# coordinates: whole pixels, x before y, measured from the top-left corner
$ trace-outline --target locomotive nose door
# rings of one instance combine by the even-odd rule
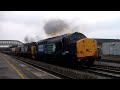
[[[80,41],[77,41],[77,57],[85,57],[85,46],[83,41],[82,40],[78,40]]]
[[[84,39],[77,41],[77,57],[83,57],[90,56],[94,56],[97,50],[97,46],[96,41],[92,39],[87,38],[85,39]]]

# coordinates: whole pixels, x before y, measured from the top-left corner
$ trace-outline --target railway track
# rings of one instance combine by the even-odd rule
[[[120,67],[109,66],[103,65],[96,65],[92,67],[87,68],[89,67],[83,65],[81,65],[83,66],[79,66],[76,68],[70,68],[72,69],[80,71],[83,70],[81,71],[85,71],[89,73],[93,73],[97,75],[98,75],[112,79],[120,79]]]
[[[120,68],[109,66],[99,65],[95,65],[97,66],[91,67],[88,69],[86,69],[90,72],[97,73],[95,74],[101,75],[107,77],[109,77],[113,79],[120,79]]]
[[[17,58],[15,59],[22,61],[35,67],[43,70],[50,73],[55,75],[61,78],[66,79],[76,79],[74,77],[68,76],[64,74],[57,72],[55,72],[55,71],[48,68],[44,67],[40,65],[35,61],[31,60],[33,61],[28,60],[24,58],[20,58],[13,56],[13,58]]]
[[[109,79],[120,79],[120,68],[109,66],[100,65],[96,65],[93,67],[88,68],[85,66],[74,68],[72,68],[66,69],[62,67],[62,69],[58,68],[58,67],[53,65],[47,66],[47,64],[40,65],[40,62],[38,61],[30,60],[22,57],[21,59],[21,57],[19,58],[15,56],[12,56],[12,57],[24,62],[34,66],[41,69],[46,71],[50,73],[55,75],[64,79],[97,79],[96,77],[93,76],[96,75],[101,76],[101,78],[97,78],[100,79],[103,77],[105,77]],[[81,71],[89,73],[89,74],[86,74],[87,76],[88,77],[84,76],[86,77],[82,76],[82,78],[80,74]],[[95,75],[88,75],[90,74],[94,74]],[[52,70],[51,68],[52,66]]]
[[[115,63],[120,64],[120,61],[116,60],[113,60],[103,59],[100,61],[104,62]]]
[[[32,60],[30,60],[26,58],[21,57],[19,58],[15,56],[11,56],[14,58],[18,60],[22,61],[35,67],[43,70],[56,76],[61,78],[62,79],[95,79],[99,78],[97,79],[103,78],[98,76],[96,77],[95,75],[87,73],[80,71],[75,70],[67,68],[60,67],[55,65],[45,64],[47,63]]]

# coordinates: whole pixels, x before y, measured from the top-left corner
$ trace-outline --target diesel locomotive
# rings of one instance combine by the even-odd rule
[[[98,60],[100,58],[98,54],[97,47],[97,42],[96,40],[91,38],[87,38],[84,34],[77,32],[74,33],[66,34],[59,36],[54,37],[42,40],[41,40],[37,42],[26,44],[20,47],[16,47],[15,50],[14,54],[20,56],[28,57],[34,59],[34,60],[50,62],[48,61],[55,61],[57,63],[61,63],[74,64],[78,64],[93,65],[95,60]]]

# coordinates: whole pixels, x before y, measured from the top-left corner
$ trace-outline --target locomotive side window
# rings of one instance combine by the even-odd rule
[[[44,50],[44,45],[38,45],[38,50],[39,52],[43,52]]]
[[[28,47],[25,47],[25,52],[29,51],[28,50]]]
[[[24,47],[23,48],[22,46],[21,51],[24,52]]]

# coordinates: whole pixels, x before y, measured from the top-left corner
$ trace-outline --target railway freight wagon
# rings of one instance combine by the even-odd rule
[[[35,54],[37,59],[40,60],[51,61],[62,62],[73,63],[71,64],[76,63],[74,64],[82,63],[90,65],[92,65],[96,59],[98,59],[97,47],[97,43],[96,40],[88,38],[84,35],[82,33],[74,32],[76,33],[68,34],[67,34],[51,38],[47,39],[37,42],[36,49],[36,54]]]
[[[14,52],[16,56],[20,56],[21,47],[16,47],[15,50],[15,52]]]
[[[15,47],[11,47],[13,48],[10,48],[12,54],[13,53],[15,52]]]
[[[10,47],[10,52],[8,54],[12,55],[10,54],[15,55],[16,55],[16,48],[19,48],[16,46],[12,47]]]
[[[19,48],[19,52],[18,52],[20,56],[29,58],[33,58],[32,55],[33,51],[32,47],[35,46],[35,42],[31,42],[33,43],[27,43],[20,47]],[[35,51],[34,52],[35,54]]]

